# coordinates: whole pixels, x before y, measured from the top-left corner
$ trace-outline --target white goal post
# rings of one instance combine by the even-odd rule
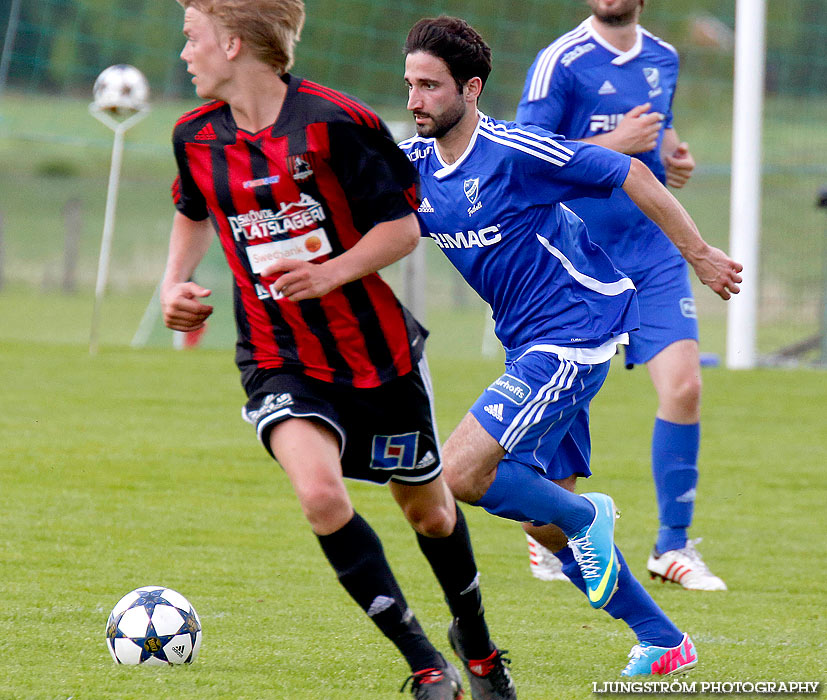
[[[729,300],[726,351],[726,367],[732,369],[751,369],[757,364],[756,335],[758,304],[758,279],[761,202],[762,129],[765,65],[765,52],[766,0],[737,0],[736,9],[731,193],[730,216],[730,255],[744,265],[743,280],[740,293]]]

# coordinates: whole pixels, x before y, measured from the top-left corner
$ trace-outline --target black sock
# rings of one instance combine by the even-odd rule
[[[462,512],[457,505],[457,519],[455,529],[447,538],[430,538],[417,533],[420,548],[429,562],[445,594],[446,601],[451,612],[457,622],[460,643],[463,653],[470,659],[486,659],[494,649],[485,620],[479,585],[479,579],[466,522]]]
[[[442,666],[441,657],[430,642],[408,606],[387,561],[379,538],[366,521],[355,513],[352,519],[339,530],[328,535],[317,536],[322,549],[336,573],[341,584],[387,638],[394,643],[406,659],[413,671]]]

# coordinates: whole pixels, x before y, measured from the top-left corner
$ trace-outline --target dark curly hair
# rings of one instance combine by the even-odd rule
[[[425,18],[418,21],[411,29],[407,37],[404,50],[406,55],[418,52],[429,53],[445,62],[460,91],[468,80],[478,76],[484,86],[492,68],[491,49],[477,32],[465,21],[459,18],[442,15],[436,18]]]

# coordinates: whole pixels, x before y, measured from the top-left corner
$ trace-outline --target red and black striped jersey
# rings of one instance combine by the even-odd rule
[[[418,204],[418,175],[376,114],[355,98],[297,77],[284,75],[288,90],[283,107],[275,124],[255,134],[239,129],[226,102],[211,102],[182,116],[174,128],[173,142],[179,173],[172,188],[176,208],[192,220],[212,219],[234,278],[234,303],[238,333],[236,360],[241,372],[282,368],[323,380],[362,388],[375,387],[411,371],[422,354],[426,333],[377,273],[344,285],[319,299],[294,302],[281,298],[272,286],[276,278],[263,278],[259,272],[276,258],[288,256],[320,263],[351,248],[376,224],[401,218],[415,211]]]

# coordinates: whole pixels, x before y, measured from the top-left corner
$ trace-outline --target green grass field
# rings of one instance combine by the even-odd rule
[[[239,417],[242,394],[229,350],[132,350],[125,346],[137,322],[134,298],[107,299],[102,351],[92,358],[84,345],[90,305],[83,299],[6,289],[0,296],[0,657],[0,700],[127,700],[157,697],[185,700],[374,700],[395,698],[408,667],[340,588],[302,517],[286,479]],[[701,488],[693,534],[705,536],[701,551],[731,589],[725,593],[693,593],[647,580],[645,586],[697,644],[701,662],[688,681],[827,681],[825,599],[827,524],[824,469],[827,464],[827,374],[808,370],[732,372],[706,369]],[[618,680],[634,638],[622,624],[591,608],[571,585],[540,583],[529,576],[525,542],[518,526],[467,506],[491,628],[499,645],[510,650],[520,700],[592,698],[592,682]],[[589,488],[612,493],[622,511],[616,538],[641,579],[657,522],[647,461],[654,397],[643,371],[627,372],[616,366],[593,408],[594,473]],[[110,608],[129,590],[150,583],[177,588],[196,606],[205,628],[201,655],[193,666],[161,669],[114,666],[104,645],[104,628]],[[350,489],[357,508],[377,529],[409,600],[432,639],[447,654],[447,610],[414,537],[384,488],[353,484]],[[443,438],[483,387],[500,373],[500,363],[463,351],[462,336],[471,332],[456,319],[449,325],[436,324],[430,359]]]

